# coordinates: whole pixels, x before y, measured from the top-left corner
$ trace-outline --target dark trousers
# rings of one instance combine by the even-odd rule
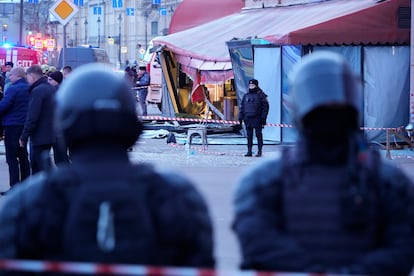
[[[51,166],[50,153],[51,147],[52,149],[52,144],[38,145],[32,145],[31,143],[30,158],[30,162],[32,171],[32,175],[43,170],[48,170]]]
[[[4,126],[4,134],[5,138],[4,140],[6,155],[6,161],[8,165],[9,171],[9,179],[10,187],[22,181],[30,175],[30,166],[27,149],[26,147],[21,147],[19,144],[19,139],[23,130],[23,126]]]
[[[142,116],[147,116],[147,107],[146,100],[148,92],[148,90],[146,89],[140,89],[142,90],[138,90],[138,94],[139,102],[141,108]]]
[[[253,132],[255,132],[257,140],[258,146],[258,152],[262,152],[263,145],[263,141],[262,126],[254,127],[252,127],[246,126],[247,142],[248,148],[248,152],[250,153],[252,152],[253,142]]]
[[[53,145],[54,161],[56,165],[68,163],[70,163],[70,157],[69,159],[68,149],[66,145],[63,137],[59,136],[56,138],[56,142]]]

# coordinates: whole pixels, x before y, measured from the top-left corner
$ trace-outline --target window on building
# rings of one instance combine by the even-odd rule
[[[152,21],[151,24],[151,35],[156,36],[158,35],[158,21]]]

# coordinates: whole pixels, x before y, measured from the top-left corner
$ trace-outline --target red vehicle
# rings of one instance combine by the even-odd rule
[[[23,47],[9,47],[11,48],[0,47],[0,65],[2,69],[2,71],[4,71],[4,67],[6,62],[10,61],[13,62],[14,66],[17,67],[22,67],[26,69],[27,68],[34,64],[39,64],[39,55],[42,55],[37,50],[25,48]]]

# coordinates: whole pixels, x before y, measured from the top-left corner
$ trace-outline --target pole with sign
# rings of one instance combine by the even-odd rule
[[[62,50],[62,57],[63,59],[62,66],[65,66],[66,62],[65,51],[66,53],[66,26],[67,24],[73,17],[78,11],[78,8],[72,1],[68,0],[59,0],[54,3],[54,4],[49,10],[51,14],[57,18],[59,22],[63,25],[63,41],[64,39]]]

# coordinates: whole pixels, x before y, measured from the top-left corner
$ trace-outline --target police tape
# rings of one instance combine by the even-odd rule
[[[171,121],[188,122],[192,122],[201,124],[212,123],[221,124],[238,125],[240,121],[228,120],[205,119],[189,118],[176,117],[154,116],[139,116],[140,120],[153,121]],[[360,127],[361,130],[372,131],[376,130],[383,131],[400,131],[405,129],[404,125],[397,127],[393,127],[389,128],[383,127]],[[275,123],[269,123],[265,126],[271,127],[294,128],[296,127],[291,124]]]
[[[148,88],[150,86],[138,86],[130,88],[133,90],[137,90],[144,89]]]
[[[237,121],[220,120],[210,119],[203,119],[191,118],[175,117],[155,116],[139,116],[139,118],[143,120],[158,121],[177,121],[186,122],[205,123],[209,123],[228,124],[239,124],[239,122]]]
[[[329,274],[297,273],[275,272],[253,271],[225,270],[204,269],[187,267],[161,267],[138,265],[115,264],[83,262],[68,262],[46,261],[26,260],[4,259],[0,259],[0,271],[5,270],[21,272],[54,273],[68,273],[88,275],[104,274],[109,275],[120,275],[163,276],[313,276],[329,276]]]

